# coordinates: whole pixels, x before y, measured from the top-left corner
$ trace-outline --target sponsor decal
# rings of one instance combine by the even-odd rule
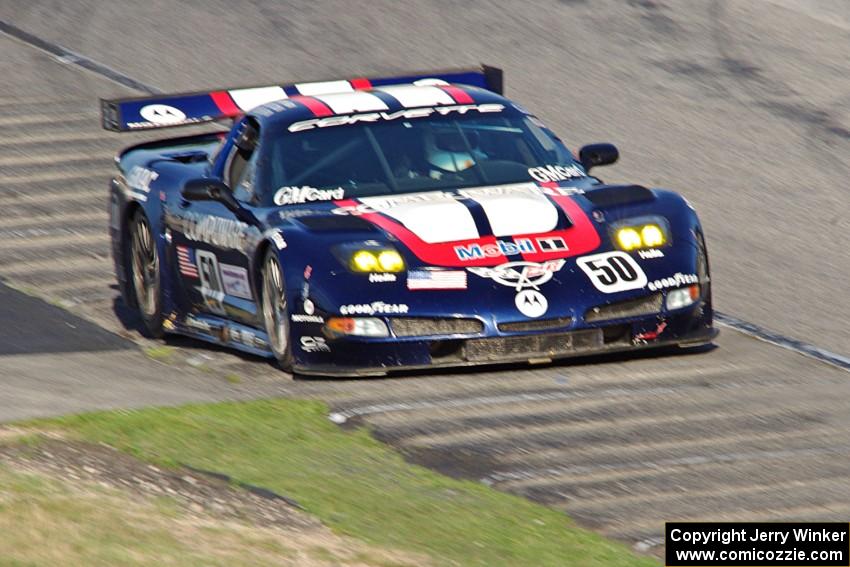
[[[388,314],[408,314],[409,306],[405,304],[390,304],[379,301],[368,304],[354,304],[344,305],[339,308],[342,315],[365,315]]]
[[[547,165],[545,166],[530,168],[528,170],[529,175],[535,180],[539,182],[546,182],[570,180],[576,178],[587,177],[583,170],[576,165],[567,166],[555,165]]]
[[[687,274],[677,273],[670,277],[657,280],[648,283],[647,287],[652,291],[660,290],[668,288],[678,287],[684,285],[689,285],[698,283],[699,280],[697,275],[693,274]]]
[[[291,321],[299,323],[324,323],[324,319],[320,316],[315,315],[293,314],[291,317]]]
[[[584,189],[575,187],[542,187],[529,182],[527,183],[520,183],[497,186],[483,187],[471,189],[459,189],[456,194],[461,198],[475,199],[481,197],[522,195],[530,193],[535,194],[551,196],[568,196],[580,194],[584,194]]]
[[[603,212],[603,211],[598,210],[594,210],[592,213],[592,218],[598,223],[604,223],[605,221],[605,216]]]
[[[142,118],[151,123],[159,125],[165,125],[178,124],[186,121],[187,117],[182,111],[172,106],[160,104],[150,104],[141,108],[139,112]],[[134,126],[130,125],[131,129]]]
[[[313,302],[309,298],[305,298],[303,302],[303,310],[307,315],[311,315],[315,313],[315,306]]]
[[[308,186],[294,187],[281,187],[274,195],[274,204],[280,206],[285,205],[300,204],[317,201],[325,201],[340,200],[344,198],[344,189],[340,187],[335,189],[330,189],[324,190]]]
[[[494,268],[476,267],[467,268],[473,273],[482,277],[493,279],[497,283],[516,289],[515,304],[520,313],[530,318],[538,318],[548,311],[548,301],[544,295],[538,291],[540,286],[552,279],[554,273],[560,270],[567,263],[563,258],[542,263],[521,261],[505,263]]]
[[[335,116],[307,120],[292,123],[287,129],[291,132],[297,132],[320,128],[348,125],[355,124],[359,122],[369,122],[388,121],[402,119],[411,119],[428,117],[435,114],[446,115],[454,113],[465,114],[470,111],[485,113],[502,112],[505,105],[497,104],[472,105],[459,105],[432,107],[427,107],[390,112],[385,111]]]
[[[258,229],[240,221],[188,212],[183,216],[178,218],[179,228],[189,240],[207,243],[217,247],[245,251],[248,246],[248,236],[253,232],[259,234]]]
[[[271,239],[274,244],[278,250],[286,249],[287,244],[283,236],[281,231],[279,229],[271,231]]]
[[[323,337],[307,336],[301,336],[300,341],[301,349],[305,352],[328,352],[331,350]]]
[[[408,271],[407,280],[407,286],[409,290],[463,290],[467,289],[467,275],[465,271],[461,270],[449,270],[437,268],[421,268]]]
[[[251,288],[248,277],[247,270],[242,267],[222,263],[219,266],[224,292],[228,295],[250,300],[253,299]]]
[[[527,288],[539,289],[541,285],[551,280],[555,272],[559,271],[567,263],[563,258],[542,263],[522,261],[510,262],[491,268],[487,267],[469,267],[468,271],[485,278],[489,278],[502,285],[514,288],[518,292]]]
[[[563,237],[538,237],[536,240],[538,247],[541,252],[559,252],[568,251],[569,247]]]
[[[518,293],[515,298],[515,304],[520,312],[530,318],[536,318],[545,314],[548,309],[548,302],[545,296],[540,292],[533,290],[523,290]]]
[[[665,256],[662,250],[656,249],[647,249],[645,250],[639,250],[638,254],[642,259],[646,259],[661,258]]]
[[[242,344],[248,347],[262,349],[266,347],[266,342],[258,337],[254,331],[247,329],[232,326],[228,328],[229,340]]]
[[[140,166],[135,166],[131,168],[126,177],[127,184],[134,189],[148,194],[150,190],[150,184],[159,177],[159,173]]]
[[[223,287],[219,269],[217,257],[212,253],[208,251],[197,250],[195,253],[201,282],[199,290],[204,299],[206,305],[211,312],[221,315],[227,315],[223,304],[224,294]]]
[[[615,251],[581,257],[577,260],[577,264],[585,273],[591,281],[596,289],[607,294],[643,288],[647,285],[647,277],[635,260],[625,252]]]
[[[369,281],[373,283],[392,282],[397,282],[397,275],[390,273],[369,273]]]
[[[183,323],[185,327],[207,334],[212,334],[212,326],[206,321],[198,318],[192,315],[186,317]]]
[[[197,268],[195,258],[195,253],[194,249],[184,246],[177,245],[176,249],[178,261],[178,268],[180,273],[185,276],[191,278],[199,279],[199,274]]]
[[[458,258],[463,261],[470,260],[479,260],[485,258],[489,258],[527,253],[534,253],[538,252],[530,238],[518,238],[513,242],[498,240],[493,244],[481,244],[475,243],[468,245],[461,245],[453,247]]]

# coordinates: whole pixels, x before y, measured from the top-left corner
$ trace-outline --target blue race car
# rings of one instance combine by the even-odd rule
[[[134,145],[117,156],[118,174],[111,183],[110,233],[117,277],[125,303],[138,309],[148,334],[178,333],[275,359],[284,370],[319,375],[374,375],[400,370],[515,362],[541,363],[564,357],[674,345],[701,346],[715,338],[708,261],[702,228],[694,209],[677,193],[635,185],[609,185],[588,174],[591,168],[616,162],[619,151],[609,143],[584,146],[575,157],[536,116],[502,96],[502,71],[484,66],[477,69],[414,73],[402,77],[360,78],[102,101],[103,127],[115,131],[135,131],[233,119],[231,129]]]

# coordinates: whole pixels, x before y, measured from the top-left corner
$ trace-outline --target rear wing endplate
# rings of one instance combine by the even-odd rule
[[[132,98],[101,100],[101,116],[103,129],[121,132],[191,125],[236,117],[262,104],[299,95],[318,95],[351,91],[383,86],[431,81],[460,84],[481,87],[499,94],[503,94],[503,71],[498,68],[483,65],[477,68],[436,71],[413,72],[398,76],[369,78],[361,77],[339,80],[247,87],[200,92],[156,95]]]

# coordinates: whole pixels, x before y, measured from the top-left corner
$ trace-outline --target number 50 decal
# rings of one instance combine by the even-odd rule
[[[577,264],[587,275],[598,291],[605,293],[613,293],[642,288],[647,285],[647,276],[633,258],[624,252],[614,251],[582,257],[577,260]]]

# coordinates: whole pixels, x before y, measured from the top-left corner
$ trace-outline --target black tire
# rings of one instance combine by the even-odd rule
[[[283,274],[277,255],[274,250],[270,248],[264,258],[261,270],[261,280],[260,303],[262,321],[268,337],[270,347],[280,368],[288,372],[292,369],[292,354],[290,329],[288,309]]]
[[[129,267],[130,285],[147,337],[158,338],[163,336],[163,321],[160,274],[160,261],[155,240],[150,228],[150,224],[144,213],[139,209],[131,220],[129,235]]]

